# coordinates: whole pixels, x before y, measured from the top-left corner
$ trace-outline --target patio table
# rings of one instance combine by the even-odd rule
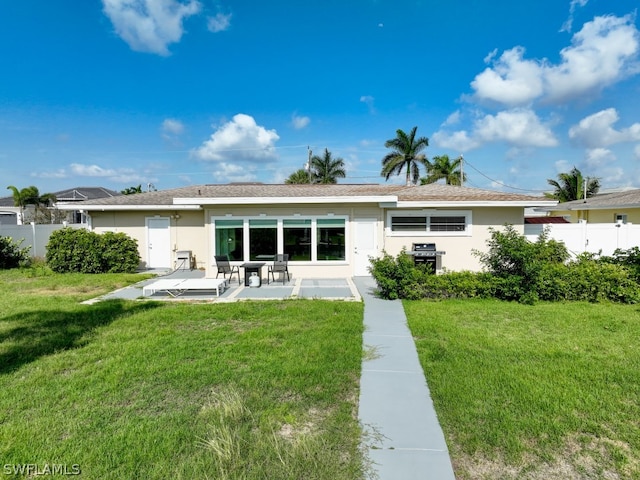
[[[245,271],[245,286],[249,286],[250,284],[249,280],[252,273],[256,273],[260,281],[259,286],[261,285],[262,279],[262,273],[261,275],[262,267],[267,263],[263,262],[249,262],[241,264],[241,266]]]

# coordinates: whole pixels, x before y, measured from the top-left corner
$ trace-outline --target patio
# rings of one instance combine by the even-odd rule
[[[178,293],[173,289],[153,288],[152,284],[169,280],[200,279],[205,279],[205,272],[201,270],[159,270],[145,273],[157,273],[158,276],[110,293],[91,302],[110,299],[145,299],[167,301],[191,301],[228,302],[250,300],[319,299],[350,301],[361,301],[361,295],[351,278],[332,278],[328,279],[298,278],[293,277],[284,283],[278,279],[274,282],[267,283],[267,278],[262,278],[261,286],[257,287],[246,286],[242,283],[238,285],[236,276],[231,282],[227,282],[227,288],[221,288],[218,296],[213,282],[210,290],[201,289],[195,290],[186,289]]]

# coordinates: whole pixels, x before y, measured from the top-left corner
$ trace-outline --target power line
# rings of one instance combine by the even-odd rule
[[[465,164],[469,166],[479,174],[492,182],[507,188],[520,191],[529,192],[544,193],[546,190],[525,189],[511,186],[487,176],[471,164],[465,158]]]

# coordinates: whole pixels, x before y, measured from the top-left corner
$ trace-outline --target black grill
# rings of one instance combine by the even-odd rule
[[[414,243],[410,252],[409,255],[413,256],[415,265],[431,265],[431,271],[435,273],[436,267],[437,257],[444,255],[446,252],[436,250],[436,243]]]

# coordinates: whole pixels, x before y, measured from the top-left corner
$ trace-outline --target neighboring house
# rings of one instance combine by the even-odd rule
[[[0,225],[17,225],[17,218],[21,208],[15,206],[13,197],[4,197],[0,199]]]
[[[601,194],[582,200],[560,203],[555,207],[550,210],[552,216],[562,216],[568,219],[572,223],[576,223],[580,221],[586,221],[590,223],[627,223],[640,224],[640,189],[634,189],[621,192]]]
[[[123,195],[120,192],[100,187],[78,187],[53,193],[56,198],[56,207],[58,202],[63,202],[67,204],[71,202],[79,202],[89,200],[110,198]],[[66,220],[68,223],[81,224],[87,223],[87,220],[83,213],[78,210],[67,210]]]
[[[491,229],[512,223],[522,234],[525,207],[550,207],[558,202],[545,198],[438,184],[412,186],[368,184],[300,185],[231,184],[194,186],[66,204],[60,201],[57,208],[79,210],[88,215],[90,228],[97,232],[123,232],[137,240],[144,268],[175,268],[187,251],[198,268],[205,268],[208,276],[216,276],[214,254],[228,255],[233,263],[268,260],[276,253],[288,253],[290,259],[289,268],[293,275],[319,277],[368,275],[369,258],[380,256],[384,251],[396,256],[403,248],[411,251],[413,243],[435,243],[437,250],[447,252],[437,260],[437,270],[479,270],[481,265],[471,251],[484,249]]]
[[[72,189],[52,192],[58,202],[64,202],[66,203],[97,199],[108,198],[123,195],[119,192],[100,187],[77,187]],[[17,216],[20,211],[19,207],[14,206],[14,200],[12,196],[0,198],[0,224],[11,225],[17,225]],[[67,209],[65,216],[55,215],[56,209],[55,205],[49,209],[52,213],[51,218],[49,223],[61,223],[65,221],[68,223],[86,223],[86,220],[79,211],[71,209]],[[34,212],[34,206],[27,206],[25,209],[25,224],[33,220]]]

